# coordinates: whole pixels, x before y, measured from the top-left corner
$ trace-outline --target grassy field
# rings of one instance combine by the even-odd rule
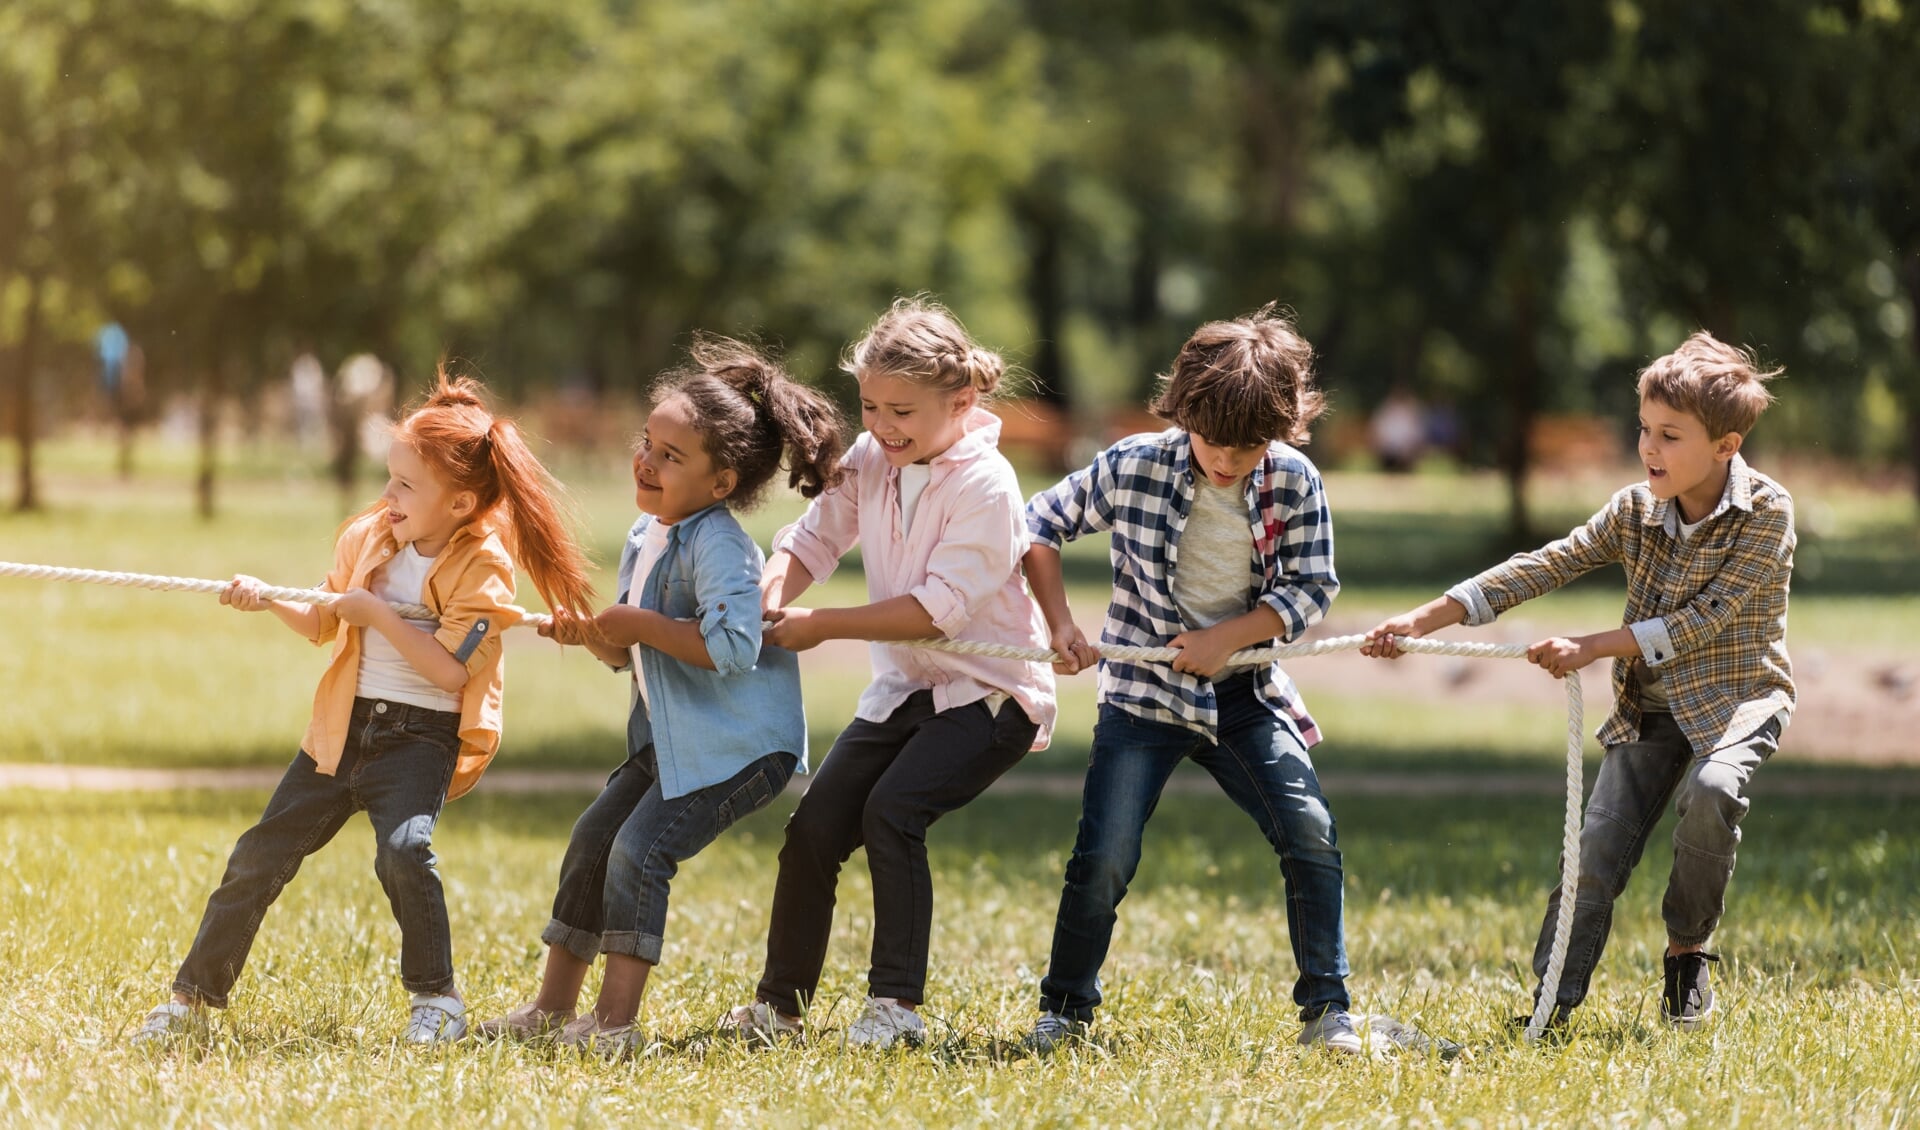
[[[757,1053],[708,1040],[713,1019],[752,990],[787,796],[692,861],[676,884],[667,953],[642,1018],[660,1046],[642,1063],[611,1065],[498,1044],[415,1053],[398,1046],[397,935],[374,877],[364,820],[310,862],[267,920],[236,1003],[203,1037],[155,1057],[128,1048],[124,1037],[163,992],[231,846],[265,799],[252,794],[0,794],[0,1122],[23,1125],[586,1125],[639,1118],[670,1125],[1236,1125],[1270,1122],[1376,1125],[1912,1125],[1920,1104],[1920,802],[1896,790],[1818,799],[1783,788],[1755,809],[1721,937],[1724,1018],[1684,1037],[1657,1022],[1659,899],[1670,851],[1657,839],[1617,915],[1616,936],[1569,1047],[1517,1047],[1501,1029],[1525,1004],[1525,959],[1555,864],[1559,806],[1531,797],[1335,796],[1347,866],[1347,932],[1357,1009],[1389,1014],[1470,1046],[1471,1058],[1345,1061],[1296,1049],[1283,901],[1271,855],[1248,820],[1217,796],[1168,796],[1106,970],[1109,1000],[1091,1046],[1042,1062],[1009,1047],[1028,1026],[1078,804],[1008,785],[940,824],[932,838],[938,895],[928,1049],[866,1055],[837,1042],[860,998],[871,890],[857,858],[846,872],[817,1038],[806,1046]],[[231,614],[202,597],[1,579],[0,760],[122,765],[281,765],[292,755],[324,656],[265,617]],[[216,523],[192,518],[182,459],[163,452],[137,484],[114,484],[95,445],[50,448],[47,514],[0,517],[0,559],[219,578],[240,571],[291,584],[319,579],[341,509],[329,491],[241,452]],[[449,810],[439,834],[463,987],[481,1015],[512,1006],[532,989],[556,863],[584,796],[510,796],[482,790]],[[1498,557],[1499,490],[1488,479],[1331,477],[1346,582],[1332,628],[1352,632]],[[1909,499],[1838,487],[1800,493],[1804,533],[1793,615],[1796,646],[1902,649],[1920,629],[1920,603],[1909,580],[1920,553]],[[1537,766],[1552,779],[1561,719],[1555,704],[1419,708],[1311,682],[1310,661],[1296,669],[1346,768]],[[625,686],[585,657],[514,636],[504,766],[609,767],[619,759]],[[568,467],[599,554],[611,562],[631,513],[624,486],[598,468]],[[866,679],[859,663],[808,662],[808,707],[822,751]],[[1538,623],[1602,626],[1618,620],[1618,583],[1602,576],[1538,605]],[[1064,685],[1060,739],[1028,766],[1064,770],[1084,759],[1093,690],[1086,679]],[[1546,528],[1570,526],[1607,495],[1608,481],[1543,482],[1538,499]],[[1090,620],[1104,599],[1103,549],[1089,544],[1069,557],[1077,608]],[[859,600],[857,569],[830,580],[821,603]],[[796,509],[788,502],[749,520],[762,541]]]

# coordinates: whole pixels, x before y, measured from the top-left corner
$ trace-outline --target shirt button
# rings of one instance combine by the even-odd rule
[[[723,612],[727,610],[727,605],[723,602],[716,604],[717,610]]]

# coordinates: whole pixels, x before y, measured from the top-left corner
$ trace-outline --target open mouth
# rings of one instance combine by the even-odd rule
[[[889,440],[876,437],[883,448],[890,453],[898,454],[906,451],[911,445],[911,441],[906,439],[896,440]]]
[[[396,512],[389,510],[389,520],[390,524],[397,525],[406,520],[406,515],[401,513]]]
[[[1662,478],[1666,475],[1666,471],[1662,468],[1648,467],[1647,470],[1650,479],[1658,479]]]

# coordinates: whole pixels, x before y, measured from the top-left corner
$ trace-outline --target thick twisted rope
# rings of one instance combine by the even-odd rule
[[[1584,779],[1582,756],[1583,700],[1580,676],[1574,671],[1565,677],[1567,704],[1566,804],[1563,828],[1561,894],[1548,965],[1542,979],[1541,992],[1526,1031],[1528,1041],[1540,1038],[1553,1009],[1570,939],[1579,871],[1579,845]],[[229,582],[201,579],[0,562],[0,576],[75,582],[161,591],[184,591],[215,594],[225,589]],[[1302,643],[1240,651],[1228,658],[1227,668],[1263,665],[1280,660],[1356,650],[1368,639],[1363,635],[1346,635]],[[952,653],[1049,663],[1058,658],[1052,650],[984,642],[931,639],[905,641],[905,645]],[[1524,646],[1455,641],[1396,638],[1394,644],[1404,652],[1478,658],[1526,658]],[[1183,654],[1178,648],[1101,645],[1096,649],[1105,659],[1135,662],[1171,662]],[[342,594],[319,590],[261,586],[263,599],[319,604],[336,602]],[[423,605],[393,605],[407,619],[435,619],[434,614]],[[519,623],[538,624],[549,618],[531,614]]]

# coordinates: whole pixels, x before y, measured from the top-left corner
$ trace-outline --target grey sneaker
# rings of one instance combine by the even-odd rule
[[[529,1002],[511,1011],[504,1016],[482,1022],[474,1027],[474,1035],[487,1040],[508,1039],[527,1041],[552,1036],[576,1018],[576,1012],[572,1009],[550,1011],[539,1009],[535,1003]]]
[[[136,1046],[157,1047],[187,1035],[195,1024],[203,1019],[203,1014],[190,1006],[170,1000],[157,1006],[146,1015],[141,1025],[129,1039]]]
[[[448,995],[414,994],[408,1023],[403,1031],[402,1038],[407,1044],[424,1045],[456,1041],[468,1034],[464,1002],[457,997]]]
[[[1089,1027],[1088,1021],[1072,1019],[1064,1014],[1043,1010],[1031,1030],[1022,1040],[1022,1046],[1030,1053],[1038,1055],[1050,1054],[1064,1044],[1077,1039],[1084,1039]]]
[[[915,1011],[904,1006],[894,998],[868,997],[862,1015],[848,1028],[846,1040],[849,1045],[864,1046],[885,1049],[900,1041],[917,1046],[925,1041],[925,1024]]]
[[[1691,952],[1664,957],[1664,989],[1662,999],[1662,1016],[1676,1028],[1689,1029],[1699,1026],[1714,1014],[1716,1005],[1710,982],[1709,964],[1720,962],[1717,955],[1701,952]]]
[[[647,1041],[635,1023],[615,1026],[603,1026],[595,1015],[589,1013],[573,1020],[560,1029],[555,1041],[557,1046],[595,1054],[611,1060],[618,1060],[632,1056],[647,1046]]]
[[[731,1009],[717,1024],[716,1030],[719,1035],[742,1040],[771,1043],[778,1039],[799,1037],[803,1030],[801,1022],[782,1013],[766,1002],[758,1001]]]
[[[1356,1029],[1350,1014],[1344,1010],[1331,1009],[1304,1024],[1297,1041],[1301,1046],[1316,1047],[1351,1055],[1359,1055],[1367,1053],[1367,1043]]]

